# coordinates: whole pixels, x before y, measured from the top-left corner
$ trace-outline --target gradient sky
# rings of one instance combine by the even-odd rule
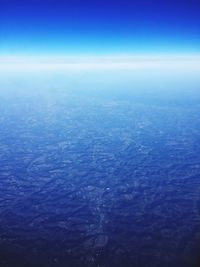
[[[35,54],[64,54],[68,55],[91,54],[131,54],[144,53],[179,54],[183,53],[188,54],[200,53],[200,0],[134,0],[130,1],[126,0],[73,0],[69,1],[53,0],[0,0],[0,55]]]

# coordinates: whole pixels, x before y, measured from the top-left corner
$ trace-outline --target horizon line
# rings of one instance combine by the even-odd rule
[[[184,69],[189,67],[193,69],[197,69],[200,70],[200,54],[176,54],[162,54],[164,55],[156,54],[128,54],[126,55],[101,55],[103,56],[97,55],[62,55],[64,56],[58,55],[30,55],[26,56],[24,55],[6,56],[8,55],[2,56],[0,54],[0,70],[5,69],[60,69],[115,69],[125,69],[156,68],[179,68]]]

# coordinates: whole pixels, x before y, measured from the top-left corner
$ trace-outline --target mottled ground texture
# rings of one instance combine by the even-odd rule
[[[181,89],[175,92],[166,90],[168,83],[163,93],[157,81],[157,90],[138,87],[138,82],[126,82],[122,79],[121,83],[112,84],[99,78],[99,82],[88,82],[84,75],[76,78],[77,73],[71,79],[58,77],[52,82],[32,77],[22,82],[22,78],[16,77],[1,83],[0,112],[0,267],[164,267],[198,266],[198,256],[200,252],[200,100],[199,94],[192,92],[181,93]],[[148,87],[148,81],[144,87]]]

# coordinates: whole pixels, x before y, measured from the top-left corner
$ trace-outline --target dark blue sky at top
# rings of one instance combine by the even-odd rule
[[[196,0],[135,0],[130,1],[126,0],[81,0],[62,1],[58,0],[0,0],[0,54],[29,54],[33,53],[54,54],[101,54],[154,53],[196,53],[200,52],[200,1]]]

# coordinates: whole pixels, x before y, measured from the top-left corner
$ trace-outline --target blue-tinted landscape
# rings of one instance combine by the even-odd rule
[[[0,266],[5,267],[17,266],[32,267],[99,266],[103,267],[126,266],[173,266],[198,266],[198,257],[200,249],[200,119],[200,93],[198,89],[199,81],[198,72],[184,72],[178,73],[154,70],[95,70],[29,71],[1,72],[0,129],[0,188]]]
[[[200,0],[0,0],[0,267],[200,267]]]

